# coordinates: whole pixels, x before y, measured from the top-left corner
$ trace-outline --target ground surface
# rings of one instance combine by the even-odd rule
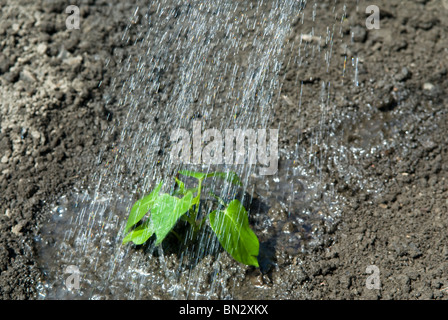
[[[285,64],[280,72],[282,89],[269,124],[276,127],[280,124],[280,149],[294,150],[300,132],[304,150],[321,160],[321,172],[340,197],[341,213],[337,223],[326,229],[321,242],[310,251],[293,254],[278,247],[275,267],[264,278],[248,268],[246,278],[241,278],[234,296],[275,299],[444,299],[448,298],[448,134],[448,18],[448,5],[443,0],[421,1],[376,1],[381,10],[381,30],[366,30],[364,8],[347,1],[347,19],[339,23],[344,4],[336,6],[337,20],[332,12],[333,1],[322,1],[316,7],[316,21],[312,19],[310,2],[303,23],[296,20],[285,45]],[[97,172],[100,152],[106,150],[118,137],[102,133],[110,126],[121,126],[127,110],[118,108],[119,94],[109,93],[123,57],[132,49],[132,43],[123,42],[122,37],[138,2],[81,1],[82,29],[78,32],[65,29],[65,1],[0,0],[0,298],[5,299],[35,299],[42,274],[37,261],[35,240],[39,233],[39,226],[49,218],[43,208],[75,185],[87,184]],[[381,289],[368,289],[366,268],[371,265],[379,267]],[[322,123],[329,128],[323,144],[316,147],[312,142],[313,132]],[[322,82],[326,87],[331,81],[326,114],[322,121],[322,107],[315,107],[321,100]],[[333,25],[332,62],[328,67],[324,62],[329,44],[322,43]],[[294,60],[299,48],[313,52],[303,63]],[[307,44],[299,41],[301,34],[309,34],[313,29],[315,37]],[[359,87],[351,83],[356,72]]]

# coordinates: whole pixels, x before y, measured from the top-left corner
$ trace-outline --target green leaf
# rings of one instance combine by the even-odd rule
[[[141,199],[136,202],[135,203],[132,208],[125,228],[124,233],[128,232],[130,228],[139,222],[151,208],[155,201],[158,197],[163,184],[162,180],[157,187],[148,195]]]
[[[154,231],[157,237],[156,245],[160,244],[166,236],[173,228],[181,216],[187,212],[193,204],[193,193],[189,192],[181,199],[168,194],[164,194],[157,198],[151,210],[151,218],[153,223]]]
[[[144,243],[154,234],[153,225],[152,225],[150,220],[148,220],[144,222],[144,223],[133,230],[124,238],[122,243],[125,244],[131,241],[136,245],[140,245]]]
[[[228,172],[216,172],[210,173],[206,175],[206,178],[213,177],[217,177],[225,180],[235,185],[242,186],[242,184],[239,177],[238,176],[235,172],[230,171]]]
[[[247,265],[259,267],[257,257],[259,253],[259,242],[257,237],[254,232],[250,229],[248,218],[248,215],[243,205],[235,198],[224,211],[212,211],[209,216],[211,226],[223,248],[236,260]]]
[[[206,174],[198,172],[190,171],[186,170],[183,170],[179,171],[179,173],[185,176],[188,176],[193,177],[199,180],[201,180],[205,178],[206,176]]]

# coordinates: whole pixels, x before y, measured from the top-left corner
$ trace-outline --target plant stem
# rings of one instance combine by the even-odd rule
[[[180,243],[181,241],[182,243],[182,238],[180,236],[176,231],[172,230],[170,231],[176,236]]]
[[[194,225],[196,226],[196,221],[199,210],[200,200],[202,185],[202,180],[204,179],[199,179],[199,182],[197,192],[197,196],[194,198],[193,203],[194,207],[195,205],[195,209],[191,210],[190,211],[190,217],[195,221]],[[189,222],[191,223],[190,220]]]
[[[197,191],[197,195],[194,200],[195,200],[195,204],[199,205],[200,197],[201,196],[202,184],[203,179],[199,179],[198,187]]]
[[[194,203],[195,207],[194,209],[190,210],[190,215],[191,216],[187,217],[187,221],[189,222],[193,229],[193,239],[195,239],[203,224],[203,220],[198,225],[197,220],[199,211],[200,203],[200,199],[202,187],[202,183],[203,179],[199,179],[198,187],[197,191],[197,195],[194,199]]]

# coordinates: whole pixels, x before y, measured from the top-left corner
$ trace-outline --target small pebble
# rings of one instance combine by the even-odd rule
[[[21,74],[23,78],[27,81],[31,82],[35,82],[38,80],[35,77],[29,70],[25,69],[26,70],[23,70]]]
[[[75,57],[69,57],[63,60],[63,63],[67,64],[71,66],[75,67],[81,64],[82,62],[82,58],[81,56],[77,56]]]
[[[354,42],[363,42],[366,40],[366,36],[367,34],[365,28],[360,26],[356,26],[351,29],[351,34]]]
[[[22,233],[20,232],[23,226],[22,223],[19,223],[13,227],[12,227],[11,231],[13,231],[11,232],[18,236]]]
[[[34,130],[30,132],[32,133],[31,134],[32,138],[36,139],[36,140],[40,139],[41,135],[40,132],[39,132],[35,130]]]
[[[15,22],[12,26],[12,29],[15,33],[19,31],[20,29],[20,24],[16,23]]]
[[[411,72],[405,67],[403,67],[400,73],[399,73],[395,76],[396,80],[401,82],[402,81],[408,80],[411,76]]]
[[[292,222],[288,222],[283,226],[282,231],[286,233],[290,233],[294,232],[295,227],[293,223]]]
[[[435,87],[433,84],[429,83],[424,83],[423,88],[423,89],[428,91],[432,91]]]
[[[46,44],[44,43],[40,43],[37,47],[36,51],[37,51],[38,54],[42,55],[46,54],[48,48]]]

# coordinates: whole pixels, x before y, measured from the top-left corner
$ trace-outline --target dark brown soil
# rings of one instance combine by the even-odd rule
[[[312,20],[313,3],[307,4],[303,22],[296,18],[284,49],[284,65],[280,73],[282,88],[269,125],[279,129],[280,150],[296,150],[300,138],[300,152],[294,156],[319,159],[319,174],[333,187],[340,200],[341,213],[338,222],[326,227],[319,243],[309,250],[294,254],[279,248],[276,253],[276,267],[263,276],[251,269],[234,298],[302,299],[448,299],[448,94],[448,5],[445,0],[417,1],[375,1],[381,10],[381,29],[368,31],[365,27],[365,4],[351,1],[334,6],[334,1],[321,1],[316,6],[316,20]],[[133,41],[123,41],[122,36],[131,19],[137,5],[144,1],[81,1],[82,28],[78,31],[65,29],[65,0],[0,0],[0,299],[38,299],[37,285],[43,277],[37,258],[36,241],[41,226],[49,217],[45,207],[74,186],[88,185],[103,164],[115,155],[107,152],[119,138],[117,134],[103,134],[112,126],[120,128],[127,111],[118,105],[119,93],[112,90],[121,62],[132,50]],[[368,289],[366,268],[372,265],[379,267],[381,289]],[[326,129],[318,146],[313,142],[322,124]],[[315,37],[309,41],[300,41],[301,34],[309,34],[313,31]],[[299,50],[310,53],[302,60],[294,60]],[[324,55],[330,51],[332,56],[329,66]],[[330,29],[331,42],[324,43]],[[359,86],[352,83],[356,73]],[[322,85],[325,90],[321,109]],[[345,6],[346,17],[341,24]]]

